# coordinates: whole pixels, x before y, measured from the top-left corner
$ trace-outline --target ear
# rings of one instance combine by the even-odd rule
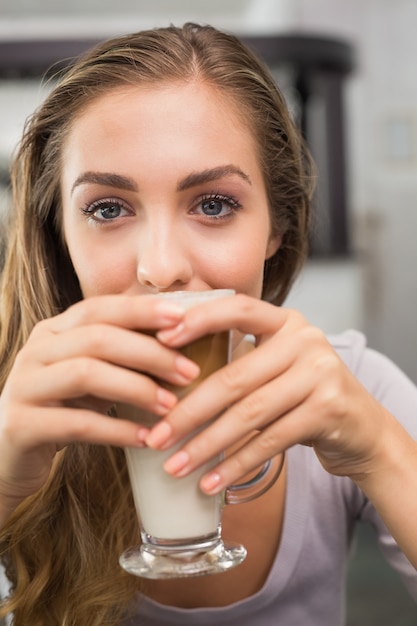
[[[268,260],[270,258],[277,252],[281,245],[282,241],[282,235],[280,234],[276,234],[278,235],[271,236],[268,242],[265,255],[265,260]]]

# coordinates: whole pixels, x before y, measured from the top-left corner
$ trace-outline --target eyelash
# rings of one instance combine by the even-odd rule
[[[195,203],[194,207],[201,208],[204,202],[217,201],[224,203],[228,206],[231,211],[225,215],[214,215],[210,216],[202,214],[199,214],[204,217],[210,222],[223,220],[230,219],[234,216],[235,212],[242,208],[242,206],[239,201],[235,198],[231,196],[225,195],[218,192],[214,192],[202,195]],[[196,208],[191,211],[192,214],[196,214]]]
[[[114,205],[126,211],[131,212],[131,210],[124,202],[117,198],[103,198],[81,207],[81,212],[89,218],[98,222],[103,222],[107,221],[104,218],[100,219],[93,214],[101,208],[105,208]],[[108,221],[111,222],[110,218]]]
[[[201,196],[194,204],[194,208],[189,213],[201,216],[211,223],[223,220],[231,219],[234,215],[242,206],[237,199],[231,196],[225,195],[218,192],[212,192]],[[131,212],[131,210],[121,199],[109,197],[111,198],[103,198],[86,205],[80,209],[82,213],[90,219],[100,223],[110,222],[113,221],[110,217],[107,221],[103,216],[101,219],[94,214],[98,211],[109,207],[112,205],[116,206],[125,211]],[[212,201],[217,201],[226,204],[230,211],[225,215],[206,215],[203,213],[197,213],[198,209],[202,209],[203,204]]]

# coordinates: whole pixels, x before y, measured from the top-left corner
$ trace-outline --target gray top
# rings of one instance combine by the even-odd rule
[[[417,602],[417,572],[401,553],[372,506],[362,492],[350,479],[332,476],[322,468],[312,449],[298,445],[288,451],[288,478],[284,525],[279,549],[268,577],[262,589],[251,597],[228,606],[219,608],[180,609],[161,605],[140,595],[135,606],[136,617],[124,622],[124,626],[160,626],[172,624],[182,625],[273,626],[280,624],[287,626],[342,626],[345,618],[345,574],[354,525],[359,521],[369,522],[374,526],[382,552],[393,568],[398,571],[411,594]],[[417,389],[405,375],[388,359],[380,354],[366,348],[363,335],[355,331],[347,331],[341,335],[330,338],[332,345],[361,382],[406,428],[417,440]]]

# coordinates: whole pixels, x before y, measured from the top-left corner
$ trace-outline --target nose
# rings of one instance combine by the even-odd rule
[[[190,282],[193,275],[193,267],[189,253],[187,239],[184,233],[178,232],[178,228],[170,227],[166,224],[158,225],[150,226],[141,233],[138,249],[137,276],[139,284],[153,291],[182,289]]]

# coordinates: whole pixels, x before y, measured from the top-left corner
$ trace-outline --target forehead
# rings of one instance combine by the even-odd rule
[[[146,116],[148,122],[154,120],[161,124],[167,119],[173,122],[187,123],[191,126],[193,121],[204,119],[214,128],[223,123],[229,124],[231,130],[235,129],[245,134],[250,134],[250,123],[243,103],[237,101],[235,96],[218,88],[199,81],[192,81],[166,82],[142,85],[126,85],[115,87],[107,92],[99,95],[83,108],[73,121],[69,132],[70,136],[78,126],[88,127],[92,129],[96,126],[95,120],[111,122],[113,126],[122,112],[129,112],[132,123],[140,123],[140,117]]]
[[[172,166],[183,155],[188,155],[189,160],[194,162],[196,168],[209,166],[217,159],[235,161],[237,156],[252,166],[257,162],[257,145],[249,124],[243,112],[243,108],[230,95],[202,82],[192,81],[140,86],[130,85],[116,88],[94,99],[75,119],[69,131],[64,147],[64,171],[76,157],[85,161],[94,160],[97,167],[106,167],[109,162],[122,159],[126,162],[146,159],[147,163],[154,157]]]

